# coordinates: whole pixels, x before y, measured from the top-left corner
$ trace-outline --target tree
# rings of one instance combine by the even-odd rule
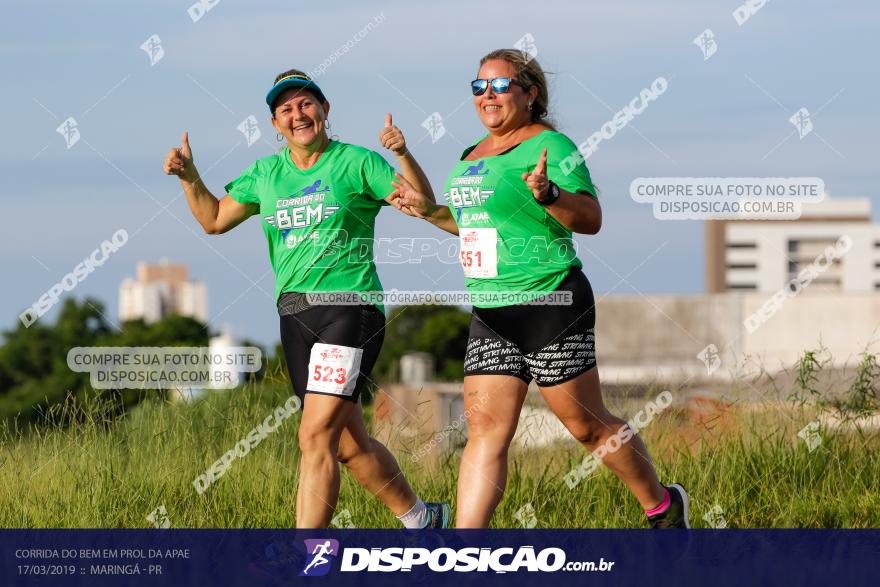
[[[0,418],[9,422],[14,419],[24,425],[65,423],[66,418],[77,417],[79,406],[97,399],[106,409],[104,419],[109,422],[150,394],[161,393],[154,390],[96,390],[91,387],[88,373],[73,372],[67,365],[68,352],[75,347],[108,346],[151,347],[170,346],[207,346],[210,335],[207,326],[189,317],[173,315],[149,326],[141,320],[127,322],[117,331],[112,328],[105,317],[103,304],[99,300],[87,299],[80,304],[69,298],[64,303],[54,325],[38,323],[26,328],[20,323],[16,329],[4,332],[4,343],[0,350]]]
[[[377,381],[396,381],[399,377],[399,363],[401,356],[409,352],[426,352],[434,356],[436,376],[439,380],[460,380],[463,376],[463,367],[464,355],[467,343],[470,314],[456,307],[432,306],[407,306],[396,308],[388,314],[383,348],[373,372],[373,379]]]

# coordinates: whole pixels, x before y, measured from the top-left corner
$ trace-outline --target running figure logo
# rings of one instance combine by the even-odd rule
[[[439,112],[434,112],[422,122],[421,126],[429,132],[432,140],[432,144],[437,142],[446,132],[445,126],[444,128],[442,117]]]
[[[481,160],[478,165],[472,165],[466,168],[466,169],[462,174],[462,176],[470,176],[487,175],[489,172],[488,168],[483,169],[485,162]]]
[[[707,375],[712,375],[721,365],[721,359],[720,354],[715,344],[710,344],[702,350],[697,356],[705,365],[707,369]]]
[[[339,544],[337,540],[333,539],[305,539],[306,550],[309,556],[306,565],[301,572],[299,576],[321,576],[325,575],[329,572],[331,565],[331,560],[328,556],[337,557],[339,550]]]
[[[319,179],[302,189],[300,193],[292,195],[295,196],[299,195],[304,196],[319,193],[325,193],[329,191],[329,186],[325,186],[319,189],[321,185],[321,180]]]
[[[77,122],[73,117],[69,117],[60,125],[55,130],[65,139],[66,147],[68,150],[80,140],[80,133]]]
[[[245,136],[247,148],[251,146],[261,138],[261,132],[256,118],[254,115],[250,115],[240,123],[236,128]]]
[[[155,34],[149,37],[145,42],[140,45],[140,48],[148,54],[150,61],[150,65],[153,66],[163,58],[165,54],[164,49],[161,44],[161,38]]]
[[[813,129],[813,125],[810,113],[807,109],[802,107],[793,115],[788,120],[796,127],[800,139],[802,139],[810,133]]]
[[[693,40],[693,43],[699,47],[703,53],[704,61],[708,60],[713,55],[714,55],[718,48],[713,31],[710,29],[705,29],[698,37]]]
[[[527,33],[514,44],[514,48],[519,50],[527,63],[538,56],[538,50],[536,45],[534,36],[530,33]]]

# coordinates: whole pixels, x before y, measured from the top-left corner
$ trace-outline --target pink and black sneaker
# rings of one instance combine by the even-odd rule
[[[663,486],[666,490],[666,497],[661,504],[654,508],[645,512],[648,518],[651,528],[690,528],[689,517],[689,498],[687,493],[683,487],[679,484],[672,484],[668,486]]]

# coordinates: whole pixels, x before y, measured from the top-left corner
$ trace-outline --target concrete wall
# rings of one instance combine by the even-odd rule
[[[750,333],[743,322],[770,300],[773,294],[753,292],[688,295],[612,296],[598,300],[596,343],[600,376],[606,393],[625,393],[628,388],[638,391],[651,383],[684,388],[676,392],[679,401],[689,406],[693,395],[699,397],[708,389],[729,390],[735,381],[756,374],[760,367],[772,374],[792,365],[807,351],[825,347],[834,368],[854,367],[863,351],[880,337],[880,294],[812,292],[808,288],[798,295],[784,300],[768,320]],[[466,430],[462,384],[428,382],[418,386],[384,385],[375,402],[374,434],[410,464],[430,466],[443,462],[440,456],[462,444]],[[533,382],[514,443],[535,446],[569,438],[567,433],[546,407]],[[717,347],[721,363],[712,373],[697,355],[711,343]]]
[[[764,358],[768,367],[790,366],[807,350],[818,349],[820,345],[826,347],[835,367],[855,364],[858,360],[858,356],[870,346],[871,352],[877,352],[877,342],[880,338],[880,294],[870,293],[813,293],[807,290],[800,295],[784,302],[773,317],[752,333],[743,332],[741,346],[742,352]],[[744,296],[742,304],[744,317],[754,312],[766,301],[767,297],[760,294],[749,294]]]
[[[835,367],[854,364],[862,352],[880,337],[880,294],[866,293],[811,292],[808,287],[797,296],[785,297],[772,316],[750,333],[743,322],[770,300],[773,294],[758,292],[686,295],[612,296],[602,298],[597,305],[596,344],[601,377],[608,383],[626,383],[649,382],[656,379],[675,381],[692,377],[698,380],[728,378],[735,367],[750,369],[745,363],[762,363],[767,370],[773,372],[792,366],[805,351],[826,347]],[[709,344],[714,344],[721,354],[722,368],[708,378],[708,369],[696,356]]]

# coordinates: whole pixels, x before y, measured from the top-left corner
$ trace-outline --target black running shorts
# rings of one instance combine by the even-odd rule
[[[528,383],[534,378],[539,386],[546,387],[563,383],[595,367],[596,363],[594,340],[595,316],[595,304],[592,289],[586,277],[580,269],[572,268],[556,292],[571,292],[572,302],[570,306],[521,304],[496,308],[473,308],[464,367],[464,375],[501,375],[516,376]]]
[[[377,359],[384,339],[385,316],[375,305],[345,306],[332,306],[328,305],[310,306],[305,300],[305,294],[285,293],[278,300],[281,340],[294,391],[303,401],[305,392],[336,396],[348,401],[357,402],[363,389],[370,381],[369,377]]]

